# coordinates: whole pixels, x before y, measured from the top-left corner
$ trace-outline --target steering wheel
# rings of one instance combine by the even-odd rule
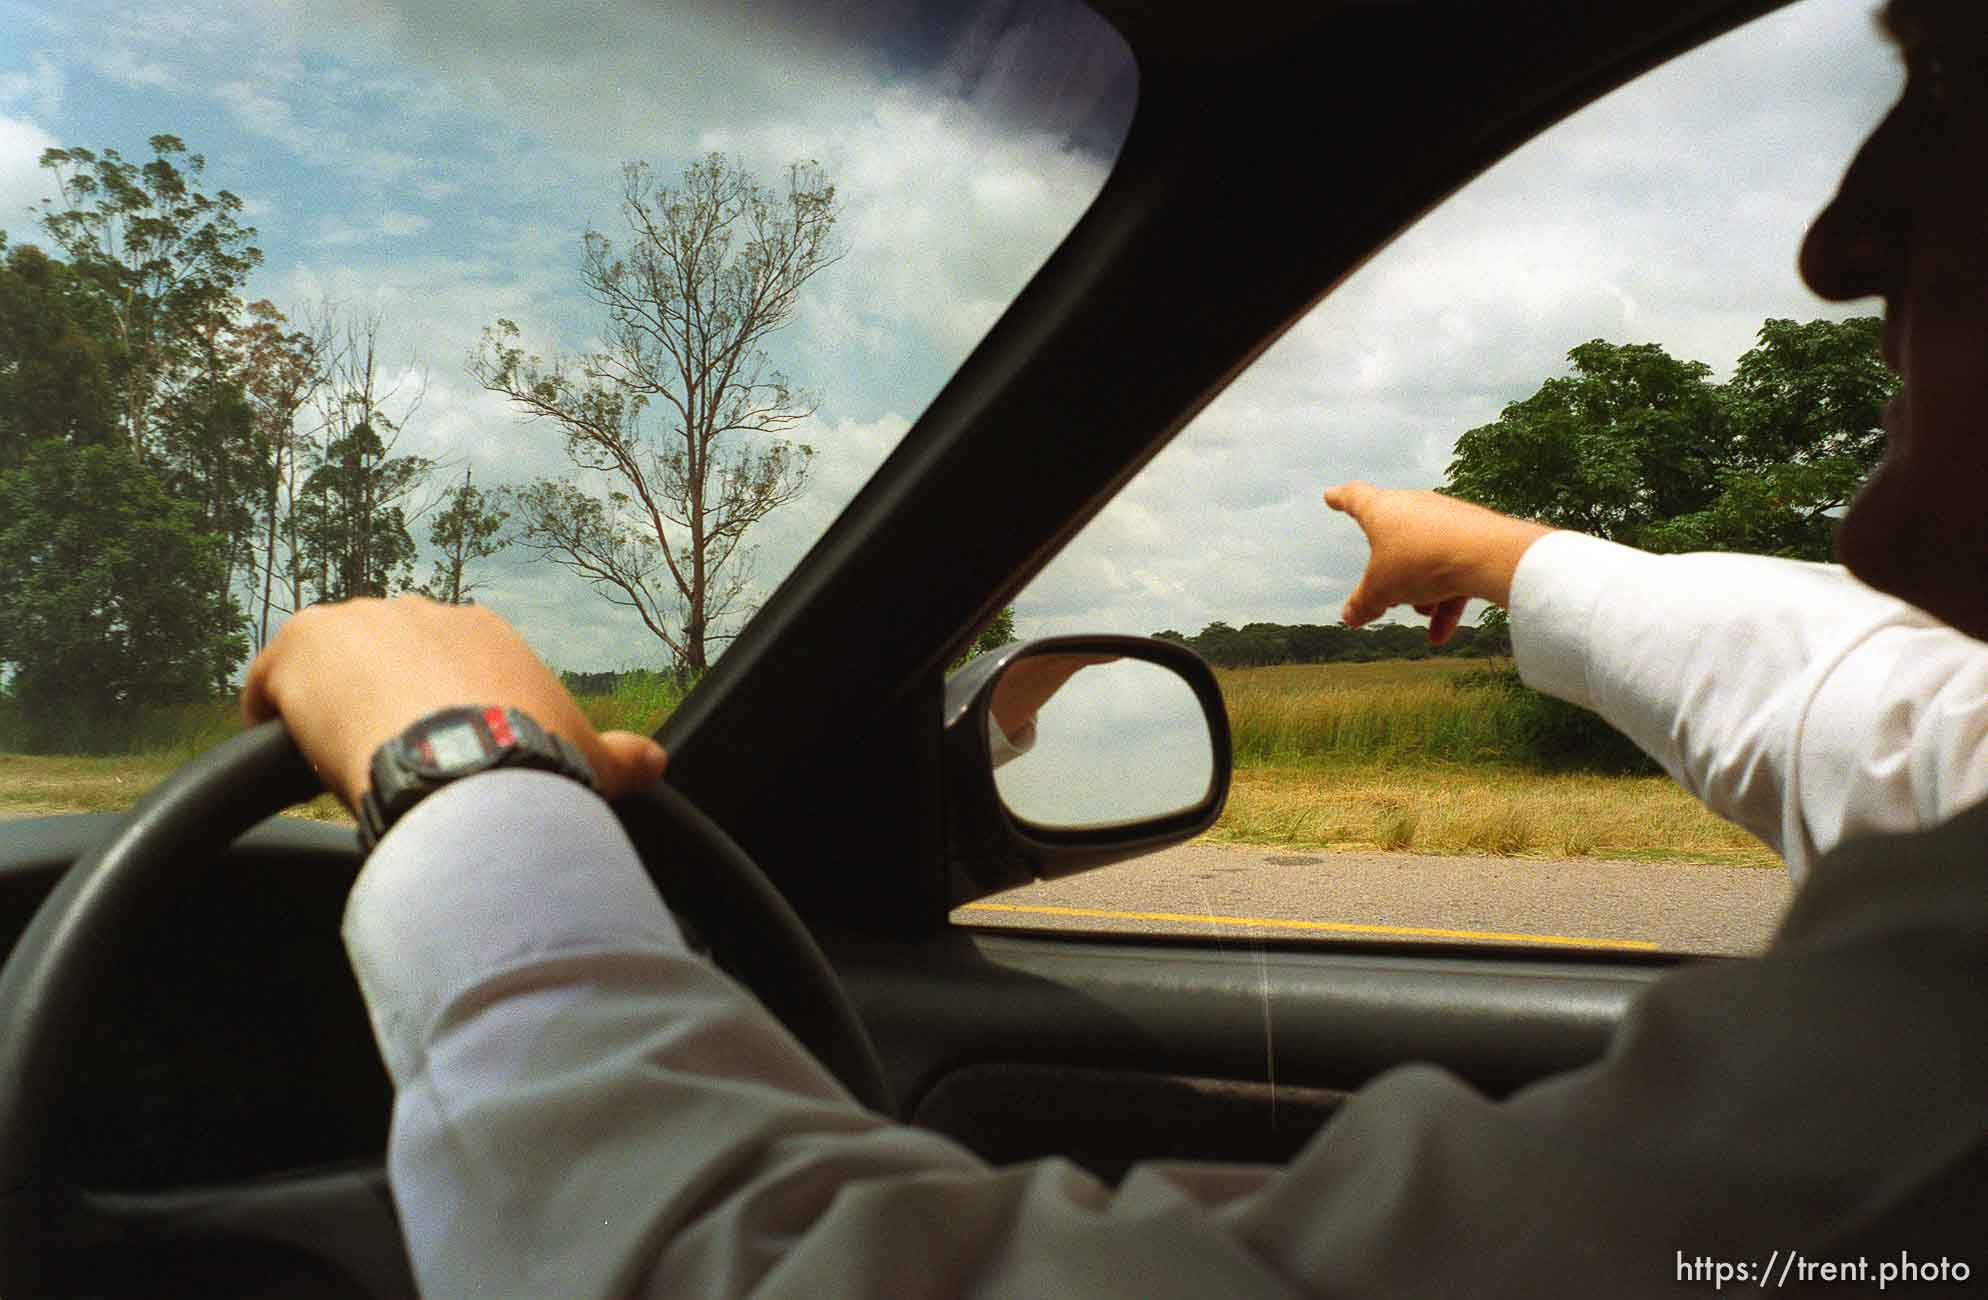
[[[238,836],[268,816],[319,793],[323,787],[279,721],[252,728],[181,767],[135,805],[121,831],[65,874],[14,947],[0,976],[0,1186],[0,1295],[42,1295],[49,1283],[42,1270],[58,1213],[110,1221],[87,1225],[114,1233],[123,1226],[104,1197],[80,1207],[51,1173],[50,1131],[105,975],[126,955],[140,920],[161,905],[190,872],[207,869]],[[865,1107],[890,1115],[894,1107],[876,1050],[832,968],[791,906],[728,835],[679,793],[661,783],[614,806],[663,897],[699,930],[717,955]]]

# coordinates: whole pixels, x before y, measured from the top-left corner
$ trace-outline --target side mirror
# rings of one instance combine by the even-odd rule
[[[1133,857],[1191,837],[1213,824],[1227,798],[1232,762],[1227,716],[1212,671],[1193,651],[1174,643],[1139,636],[1058,636],[1012,644],[973,660],[947,681],[944,713],[948,835],[955,904],[1039,879],[1061,876]]]

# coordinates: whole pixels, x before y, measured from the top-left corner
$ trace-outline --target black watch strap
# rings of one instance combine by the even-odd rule
[[[568,777],[598,792],[599,782],[584,755],[566,739],[547,732],[527,715],[515,709],[489,706],[444,708],[422,718],[376,750],[370,765],[370,786],[361,796],[358,811],[360,847],[368,854],[391,826],[418,802],[451,782],[485,771],[508,768],[544,771]]]

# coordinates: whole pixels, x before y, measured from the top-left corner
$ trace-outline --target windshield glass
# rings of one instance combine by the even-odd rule
[[[1093,199],[1131,119],[1137,82],[1128,51],[1108,24],[1069,0],[916,7],[614,3],[590,7],[357,0],[313,5],[212,0],[143,7],[84,2],[0,7],[0,487],[0,753],[190,752],[230,726],[225,702],[246,660],[290,612],[317,601],[413,590],[496,608],[615,725],[652,727],[846,503]],[[59,811],[87,788],[87,806],[117,806],[147,783],[124,769],[28,770],[14,762],[4,783],[12,811]]]

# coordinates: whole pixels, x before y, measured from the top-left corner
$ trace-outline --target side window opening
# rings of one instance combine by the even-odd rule
[[[1694,448],[1735,433],[1777,383],[1802,384],[1801,356],[1847,357],[1881,384],[1870,306],[1822,304],[1795,276],[1798,242],[1848,162],[1843,148],[1880,117],[1897,90],[1897,67],[1868,37],[1869,7],[1858,0],[1805,0],[1670,63],[1543,133],[1402,235],[1239,377],[1015,602],[1019,636],[1111,630],[1184,641],[1218,667],[1235,736],[1236,766],[1228,810],[1210,835],[1148,859],[1014,892],[955,913],[958,924],[1279,939],[1489,944],[1515,950],[1746,952],[1763,946],[1789,896],[1789,876],[1766,844],[1704,810],[1629,741],[1590,713],[1524,689],[1513,670],[1508,627],[1473,606],[1452,643],[1434,650],[1410,610],[1355,632],[1338,621],[1367,556],[1358,528],[1322,507],[1323,488],[1355,477],[1387,487],[1502,490],[1482,498],[1524,515],[1543,511],[1523,490],[1546,479],[1554,413],[1606,404],[1619,426],[1679,419],[1692,426],[1627,482],[1577,475],[1596,496],[1591,530],[1656,550],[1732,549],[1827,557],[1827,512],[1767,509],[1795,475],[1758,456],[1740,482],[1693,463]],[[1783,460],[1851,448],[1867,461],[1876,452],[1875,421],[1858,417]]]

